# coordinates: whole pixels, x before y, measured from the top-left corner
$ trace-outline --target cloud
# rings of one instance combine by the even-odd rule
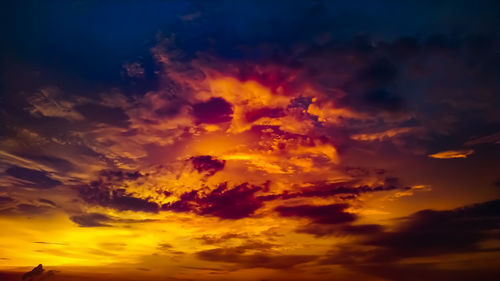
[[[32,243],[38,244],[53,245],[68,245],[64,243],[49,242],[41,241],[36,241]]]
[[[153,213],[157,213],[160,207],[158,203],[152,201],[150,197],[138,197],[136,193],[127,191],[127,185],[141,180],[147,176],[138,171],[122,170],[103,170],[99,172],[99,179],[78,187],[78,192],[81,198],[87,203],[104,207],[110,208],[121,211],[139,211]]]
[[[52,207],[57,207],[57,205],[52,201],[47,199],[41,198],[37,200],[39,201],[38,202],[49,205]]]
[[[201,16],[201,12],[197,11],[198,12],[195,12],[181,16],[179,17],[184,21],[192,21],[200,17]]]
[[[153,213],[157,213],[159,210],[159,205],[155,202],[146,199],[135,197],[131,194],[127,193],[124,189],[117,189],[113,190],[101,185],[97,181],[92,184],[79,188],[79,193],[82,199],[83,199],[88,203],[123,211],[139,211]]]
[[[313,235],[317,237],[330,236],[361,236],[366,235],[370,236],[380,232],[384,229],[381,225],[373,224],[362,224],[356,225],[348,224],[334,225],[311,223],[305,226],[300,227],[295,231],[299,233],[304,233]]]
[[[447,159],[462,158],[466,158],[470,155],[474,153],[474,150],[470,149],[466,150],[451,150],[443,151],[433,154],[428,155],[428,157],[439,159]]]
[[[209,155],[204,155],[200,156],[192,157],[188,160],[190,160],[193,167],[198,173],[205,173],[205,171],[208,175],[212,175],[221,170],[224,169],[225,164],[226,160],[219,160]]]
[[[413,195],[415,191],[422,191],[427,192],[432,190],[432,187],[428,185],[416,185],[406,188],[402,191],[397,192],[392,195],[396,198],[398,198],[406,196],[411,196]]]
[[[89,214],[70,216],[70,220],[82,227],[99,227],[110,226],[107,222],[111,221],[110,217],[106,215],[98,213],[89,213]]]
[[[205,102],[198,103],[193,105],[193,113],[196,118],[197,122],[201,123],[214,124],[226,122],[231,121],[233,112],[232,105],[222,98],[216,97],[209,100]]]
[[[21,203],[14,206],[12,206],[2,209],[0,209],[0,215],[13,216],[25,216],[29,217],[36,216],[40,216],[44,215],[49,214],[55,210],[56,209],[52,206],[42,205],[36,205],[29,203]]]
[[[356,245],[345,245],[338,249],[333,250],[331,255],[325,259],[323,263],[345,264],[358,263],[384,263],[398,261],[405,258],[422,257],[431,257],[449,254],[478,253],[492,251],[498,251],[498,248],[481,247],[481,243],[490,239],[495,239],[500,227],[500,200],[495,200],[445,211],[425,210],[417,212],[405,218],[391,231],[376,231],[372,233],[368,233],[362,242]]]
[[[351,139],[361,141],[381,141],[402,135],[407,134],[415,130],[415,128],[407,127],[403,127],[401,128],[395,128],[380,132],[368,134],[367,133],[357,134],[351,136]]]
[[[278,118],[286,116],[286,111],[282,108],[276,108],[264,107],[255,110],[246,112],[245,116],[247,121],[249,122],[253,122],[265,117],[270,118]]]
[[[35,205],[31,204],[23,204],[25,203],[17,205],[17,210],[20,214],[27,215],[42,215],[47,213],[53,209],[52,207]]]
[[[28,182],[27,186],[34,188],[42,189],[46,189],[53,188],[63,183],[50,177],[48,172],[43,171],[30,169],[17,166],[14,166],[9,168],[4,172],[8,175]]]
[[[6,196],[0,196],[0,207],[4,205],[6,205],[15,201],[14,200],[12,197]]]
[[[248,235],[244,234],[236,233],[226,233],[224,234],[219,236],[215,235],[203,235],[197,239],[201,240],[204,244],[210,245],[224,243],[232,239],[244,239],[248,238]]]
[[[497,132],[490,135],[483,136],[481,137],[473,138],[464,143],[464,145],[472,146],[473,145],[483,144],[487,143],[500,144],[500,132]]]
[[[85,117],[87,121],[92,123],[99,124],[107,124],[113,126],[119,127],[126,128],[130,125],[129,118],[123,109],[118,107],[110,107],[102,105],[96,104],[89,103],[76,106],[75,109]]]
[[[311,186],[303,187],[299,192],[292,192],[286,191],[280,194],[263,195],[256,197],[259,199],[265,201],[281,199],[285,200],[290,199],[304,197],[330,197],[344,194],[357,196],[364,193],[395,190],[400,189],[406,190],[406,187],[401,187],[398,182],[392,182],[386,179],[386,183],[376,186],[362,185],[358,185],[354,182],[346,182],[334,183],[320,182],[312,183]]]
[[[99,174],[99,176],[103,177],[106,181],[115,182],[121,182],[127,180],[136,180],[142,177],[145,177],[138,171],[132,171],[112,170],[102,170]]]
[[[438,234],[454,235],[425,221],[434,216],[441,222],[467,220],[469,225],[460,225],[468,232],[481,218],[466,219],[470,214],[462,213],[459,219],[436,210],[384,222],[388,227],[376,224],[427,203],[439,205],[440,201],[406,197],[399,203],[393,200],[427,188],[417,188],[413,180],[435,183],[436,195],[446,195],[447,204],[489,195],[490,170],[458,174],[456,183],[444,180],[442,176],[452,174],[454,167],[423,167],[420,159],[393,149],[418,147],[424,156],[429,148],[475,144],[498,142],[490,129],[498,126],[498,40],[493,36],[461,34],[421,37],[398,37],[398,33],[414,34],[424,23],[392,25],[387,13],[411,23],[424,12],[438,17],[440,9],[412,9],[420,4],[372,14],[385,20],[374,25],[371,16],[352,17],[353,5],[307,4],[273,5],[269,6],[201,4],[197,1],[193,12],[191,5],[173,5],[170,13],[156,13],[162,5],[123,5],[118,11],[140,12],[146,6],[155,10],[132,28],[124,28],[125,21],[110,26],[127,32],[110,32],[104,28],[90,28],[86,38],[94,38],[96,50],[81,43],[71,24],[54,25],[57,35],[20,36],[25,39],[38,38],[36,44],[22,44],[12,49],[22,62],[6,68],[6,95],[1,100],[2,129],[6,128],[10,137],[1,140],[2,150],[32,160],[29,164],[5,172],[8,195],[4,205],[13,213],[38,214],[55,210],[68,213],[70,220],[82,227],[112,226],[127,222],[119,217],[138,212],[140,217],[172,216],[173,231],[181,224],[177,238],[194,233],[203,248],[235,243],[244,238],[224,233],[233,225],[252,238],[269,224],[279,229],[280,249],[291,248],[305,255],[294,256],[261,249],[279,247],[253,243],[254,251],[237,246],[207,250],[198,255],[252,267],[288,268],[309,259],[308,253],[323,255],[325,243],[348,244],[342,252],[344,261],[372,262],[386,255],[397,261],[429,248],[420,240],[445,239]],[[152,44],[128,46],[119,41],[126,37],[135,44],[149,37],[143,28],[162,21],[179,40],[169,38],[152,48],[153,56],[145,58]],[[394,171],[402,181],[358,169],[347,171],[343,165],[372,165]],[[60,184],[76,186],[73,190],[55,188],[39,192],[23,189],[24,183],[49,187]],[[65,19],[65,23],[88,16],[76,6]],[[360,25],[376,31],[373,36],[354,37]],[[465,190],[461,183],[477,179],[477,189]],[[368,214],[369,208],[387,211],[384,216]],[[41,14],[62,14],[42,5]],[[451,252],[451,247],[433,244],[433,249]],[[300,235],[304,240],[290,242],[296,235],[293,231],[312,235]],[[493,235],[487,228],[470,236]],[[459,161],[460,169],[469,171],[468,161]],[[341,23],[346,21],[356,24],[356,32]],[[60,83],[61,91],[41,86]],[[490,153],[476,153],[479,162]],[[31,66],[37,71],[32,77],[26,74]],[[96,229],[87,233],[108,232],[112,229]],[[421,235],[418,241],[406,227]],[[438,19],[431,26],[443,28]],[[104,81],[98,79],[108,75],[115,78]],[[466,9],[460,16],[475,14]],[[462,231],[451,226],[459,238]],[[429,233],[415,226],[420,222]],[[25,92],[36,94],[26,100]],[[483,23],[488,29],[498,25]],[[190,212],[188,217],[174,212]],[[476,25],[467,20],[466,28]],[[387,34],[387,26],[396,34]],[[269,185],[253,184],[269,181]]]
[[[137,62],[133,62],[131,63],[124,63],[122,66],[124,70],[124,74],[128,77],[133,78],[143,78],[145,74],[145,70],[141,64],[142,63]]]
[[[213,190],[206,194],[201,194],[195,190],[182,194],[180,200],[169,203],[162,206],[162,210],[169,210],[177,212],[186,212],[191,211],[201,215],[205,215],[218,217],[222,219],[239,219],[251,216],[251,215],[264,204],[254,196],[256,192],[263,189],[259,186],[250,185],[246,183],[229,188],[227,184],[223,183]]]
[[[71,162],[65,159],[51,155],[47,155],[32,153],[33,154],[25,153],[20,153],[19,156],[25,158],[29,159],[41,164],[45,165],[54,169],[57,171],[64,172],[68,172],[73,171],[76,169],[75,165]]]
[[[362,272],[368,275],[374,276],[377,278],[383,278],[383,280],[398,281],[417,281],[421,280],[434,281],[450,280],[461,281],[492,280],[497,280],[500,276],[500,270],[496,267],[491,265],[489,261],[485,260],[482,265],[478,265],[476,268],[471,268],[461,263],[450,263],[457,268],[451,268],[449,263],[447,267],[443,266],[441,267],[431,263],[407,264],[397,264],[393,263],[387,264],[378,264],[374,265],[368,264],[349,265],[348,269],[358,272]]]
[[[311,255],[286,255],[268,254],[263,252],[252,254],[245,254],[246,250],[238,248],[217,248],[208,250],[201,251],[196,254],[198,258],[206,261],[232,263],[236,264],[244,268],[259,268],[282,269],[286,269],[291,268],[297,265],[313,261],[313,260],[317,259],[317,256]]]
[[[61,94],[59,89],[54,87],[44,87],[46,88],[41,88],[38,92],[28,98],[27,101],[32,107],[30,109],[30,113],[35,116],[40,117],[57,117],[75,121],[76,120],[83,120],[84,118],[81,114],[74,109],[75,104],[70,101],[60,99]]]
[[[448,211],[440,211],[428,210],[420,211],[412,215],[393,232],[388,232],[375,237],[367,242],[367,244],[382,247],[387,251],[387,257],[424,256],[434,255],[448,253],[454,253],[474,251],[480,251],[480,246],[477,244],[490,236],[489,232],[500,230],[500,200],[496,200],[463,207]]]
[[[329,205],[312,205],[284,206],[280,206],[274,209],[283,217],[294,217],[307,218],[316,223],[323,224],[336,224],[350,222],[354,221],[357,217],[353,214],[344,211],[350,206],[346,204],[331,204]]]
[[[83,227],[107,227],[112,226],[113,223],[127,223],[125,224],[134,223],[142,223],[156,221],[151,219],[124,219],[100,213],[87,213],[83,214],[70,216],[70,220],[77,224],[78,226]]]

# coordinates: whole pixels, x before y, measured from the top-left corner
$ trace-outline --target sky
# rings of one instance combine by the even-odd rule
[[[113,1],[9,1],[0,10],[0,115],[0,281],[115,280],[332,280],[385,281],[500,280],[500,25],[498,1]]]

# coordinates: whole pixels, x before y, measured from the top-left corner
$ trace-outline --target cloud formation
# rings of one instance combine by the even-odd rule
[[[222,183],[217,188],[206,194],[201,194],[196,190],[182,194],[179,200],[162,206],[162,210],[170,210],[176,212],[185,212],[192,211],[198,214],[203,215],[215,216],[224,219],[239,219],[251,216],[255,211],[261,207],[263,203],[255,197],[255,193],[263,188],[257,186],[253,186],[246,183],[236,186],[232,188],[228,187],[226,183]]]
[[[0,117],[0,227],[10,230],[0,233],[2,260],[8,270],[40,262],[76,271],[66,279],[175,280],[398,280],[495,280],[498,252],[498,193],[499,63],[498,18],[494,1],[443,3],[412,2],[395,5],[363,0],[357,4],[328,1],[267,1],[230,3],[223,1],[161,1],[114,3],[31,4],[29,13],[15,2],[5,19],[12,22],[2,45]],[[47,274],[40,264],[25,277],[36,281]]]
[[[470,149],[468,150],[451,150],[443,151],[433,154],[428,155],[429,157],[439,159],[445,159],[462,158],[466,158],[470,155],[474,153],[474,150]]]

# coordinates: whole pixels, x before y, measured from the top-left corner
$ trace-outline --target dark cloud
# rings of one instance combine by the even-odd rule
[[[161,243],[159,244],[158,244],[157,248],[161,250],[169,250],[173,248],[173,246],[171,244],[167,243]]]
[[[264,204],[254,196],[256,192],[262,190],[262,187],[250,185],[246,183],[230,188],[225,183],[206,194],[200,194],[196,190],[182,194],[180,200],[163,205],[161,209],[179,212],[183,212],[192,211],[200,215],[215,216],[224,219],[240,219],[250,216]]]
[[[127,224],[134,223],[138,223],[151,222],[156,220],[148,219],[122,219],[118,217],[115,217],[100,213],[86,213],[82,214],[70,216],[70,220],[77,224],[81,227],[107,227],[112,226],[113,223],[123,223]]]
[[[101,177],[108,181],[116,182],[120,182],[126,180],[136,180],[144,176],[138,171],[132,171],[112,170],[104,170],[99,173],[100,177]]]
[[[98,227],[111,226],[107,223],[111,221],[110,217],[106,215],[98,213],[87,213],[89,214],[70,216],[70,220],[82,227]]]
[[[384,185],[374,186],[370,186],[366,185],[356,186],[354,182],[350,183],[315,183],[310,187],[301,188],[303,189],[298,192],[286,192],[279,194],[266,195],[258,196],[258,199],[265,201],[280,199],[289,199],[303,197],[328,197],[348,194],[357,196],[361,194],[370,192],[387,191],[398,189],[406,189],[406,187],[401,187],[395,178],[393,178],[386,181]]]
[[[159,205],[156,203],[146,199],[135,197],[131,194],[127,193],[124,189],[111,189],[98,182],[94,182],[89,185],[83,187],[79,189],[80,196],[88,203],[114,209],[121,211],[138,211],[156,213],[159,211]]]
[[[219,160],[211,156],[207,155],[203,155],[201,156],[192,157],[188,160],[190,160],[193,167],[198,173],[205,173],[205,171],[208,175],[212,175],[221,170],[224,169],[225,164],[225,160]]]
[[[14,201],[14,199],[8,196],[0,196],[0,207],[9,203],[15,202]]]
[[[32,215],[39,215],[47,213],[48,211],[52,209],[51,207],[41,206],[29,204],[19,204],[18,206],[17,204],[17,209],[21,214]]]
[[[458,268],[440,267],[432,263],[406,264],[395,264],[393,263],[387,264],[365,265],[367,264],[351,265],[347,267],[350,269],[357,272],[361,272],[382,278],[383,280],[398,281],[418,281],[422,280],[431,281],[441,281],[445,280],[464,281],[489,280],[498,280],[500,277],[500,270],[496,267],[489,264],[489,261],[484,261],[484,265],[473,268],[469,268],[464,263],[453,264]]]
[[[28,186],[34,188],[44,189],[53,188],[61,184],[61,182],[50,177],[48,172],[43,171],[30,169],[17,166],[9,167],[5,172],[6,174],[13,177],[31,182]]]
[[[495,200],[446,211],[424,210],[413,214],[401,221],[393,231],[381,231],[375,227],[376,231],[367,233],[361,244],[342,247],[332,251],[331,255],[323,260],[323,263],[343,264],[395,262],[405,258],[420,257],[429,257],[450,254],[475,253],[493,251],[498,251],[498,248],[484,248],[479,244],[489,239],[497,239],[495,235],[500,231],[500,200]],[[304,229],[310,232],[319,231],[316,229]]]
[[[52,201],[47,199],[41,198],[37,200],[39,201],[38,202],[46,204],[51,206],[52,207],[57,207],[57,205]]]
[[[181,108],[185,105],[185,101],[170,98],[168,104],[160,108],[155,110],[155,113],[160,117],[174,117],[178,114],[180,113]]]
[[[330,236],[351,236],[366,235],[370,236],[374,235],[383,231],[383,227],[381,225],[373,224],[367,224],[353,225],[351,224],[333,225],[312,223],[302,227],[299,227],[296,231],[299,233],[305,233],[313,235],[317,237]]]
[[[259,268],[282,269],[292,268],[297,265],[309,262],[317,259],[317,256],[309,255],[280,255],[261,252],[253,254],[246,254],[246,249],[236,248],[217,248],[215,249],[205,250],[197,253],[197,257],[203,260],[215,262],[222,262],[236,264],[244,268]]]
[[[357,217],[353,214],[344,211],[350,206],[346,204],[331,204],[329,205],[321,205],[317,206],[313,205],[284,206],[280,206],[275,209],[281,217],[296,217],[307,218],[316,223],[323,224],[336,224],[350,222],[354,221]]]
[[[22,203],[15,206],[8,207],[3,209],[0,209],[0,215],[13,216],[26,216],[28,217],[45,215],[50,213],[55,209],[51,206],[43,205],[37,205],[25,203]]]
[[[139,130],[135,128],[133,129],[131,129],[124,132],[119,135],[127,137],[136,136],[139,132]]]
[[[21,153],[23,154],[19,154],[19,156],[33,160],[38,163],[51,167],[58,171],[65,172],[74,171],[75,167],[70,161],[54,156],[47,155],[33,154]]]
[[[51,245],[68,245],[64,243],[62,243],[48,242],[40,241],[36,241],[32,243],[38,244]]]
[[[193,114],[196,118],[199,123],[205,123],[212,124],[226,122],[232,120],[232,116],[233,112],[232,105],[222,98],[212,98],[206,102],[197,103],[193,105]]]
[[[479,243],[490,237],[491,231],[500,231],[500,200],[496,200],[447,211],[442,211],[426,210],[418,212],[412,215],[393,232],[386,232],[375,236],[365,243],[375,246],[381,247],[385,257],[400,258],[404,257],[427,256],[451,253],[469,252],[480,251]]]
[[[162,210],[168,210],[176,212],[194,212],[201,215],[205,215],[214,216],[225,219],[238,219],[250,216],[258,209],[263,206],[264,201],[280,200],[284,200],[303,197],[326,197],[345,194],[357,195],[368,192],[386,191],[401,188],[394,185],[399,184],[396,179],[388,179],[385,185],[372,187],[368,186],[346,186],[346,183],[327,184],[319,183],[311,187],[305,188],[302,191],[294,193],[286,192],[281,194],[261,195],[257,196],[256,192],[268,190],[267,186],[257,186],[246,183],[230,188],[225,183],[208,193],[203,194],[199,191],[195,190],[182,194],[179,200],[162,205]],[[318,223],[325,223],[323,224],[349,222],[355,220],[355,215],[342,211],[349,206],[342,204],[334,204],[325,206],[312,206],[305,205],[301,206],[289,207],[282,206],[275,209],[283,216],[287,216],[308,217]]]
[[[485,144],[489,143],[500,144],[500,132],[497,132],[492,134],[480,137],[475,137],[465,142],[464,145],[472,146],[473,145]]]
[[[224,243],[232,239],[247,239],[249,235],[237,233],[226,233],[224,234],[219,236],[213,235],[214,236],[208,235],[203,235],[197,239],[201,240],[204,244],[210,245]]]
[[[146,176],[137,171],[111,170],[104,170],[99,173],[99,179],[88,184],[78,188],[79,195],[87,203],[114,209],[121,211],[126,211],[128,210],[155,213],[159,212],[159,205],[148,198],[141,198],[137,197],[133,194],[127,192],[123,187],[130,181],[137,181]]]
[[[286,115],[284,110],[281,108],[272,108],[264,107],[255,110],[246,112],[245,117],[246,118],[248,122],[253,122],[261,118],[267,117],[270,118],[277,118],[282,117]]]
[[[98,124],[101,123],[119,127],[128,127],[129,123],[129,118],[121,108],[115,107],[109,107],[101,105],[88,103],[88,104],[79,105],[74,108],[79,112],[85,117],[87,121]]]

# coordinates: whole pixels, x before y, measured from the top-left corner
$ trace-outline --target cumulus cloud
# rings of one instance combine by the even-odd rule
[[[263,188],[245,183],[231,188],[225,183],[206,194],[201,194],[195,190],[182,194],[179,200],[162,206],[162,210],[169,210],[177,212],[185,212],[192,211],[200,215],[205,215],[218,217],[222,219],[239,219],[251,216],[254,212],[262,206],[263,202],[259,200],[255,197],[255,193]]]
[[[209,155],[205,155],[201,156],[191,157],[190,160],[195,170],[200,173],[205,173],[205,171],[208,175],[212,175],[219,171],[223,169],[225,165],[225,160],[219,160]]]
[[[193,113],[196,118],[197,122],[204,123],[213,124],[231,121],[232,119],[233,110],[231,104],[222,98],[212,98],[205,102],[198,103],[193,105]]]

